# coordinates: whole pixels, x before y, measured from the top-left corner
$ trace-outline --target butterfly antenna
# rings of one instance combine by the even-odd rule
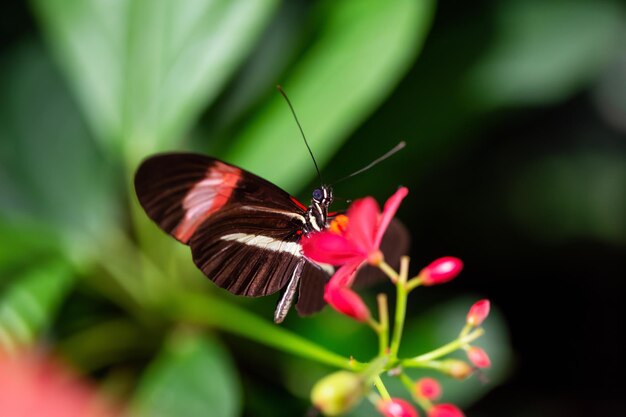
[[[280,85],[277,85],[276,88],[286,101],[293,115],[308,150],[315,166],[320,183],[321,184],[323,183],[320,171],[317,163],[315,159],[312,151],[309,145],[305,135],[302,127],[297,116],[293,106],[290,100]]]
[[[361,173],[366,171],[403,149],[406,145],[405,141],[401,141],[393,148],[387,152],[364,167],[336,181],[332,182],[332,184],[336,184]]]

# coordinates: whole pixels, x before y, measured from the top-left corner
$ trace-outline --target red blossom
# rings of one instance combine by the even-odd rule
[[[452,404],[440,404],[432,407],[428,412],[428,417],[465,417],[464,413],[458,408]]]
[[[471,346],[473,347],[468,348],[466,353],[469,359],[476,367],[481,368],[487,368],[491,366],[491,361],[489,357],[485,351],[481,348],[476,346]]]
[[[377,407],[378,411],[385,417],[419,417],[417,410],[408,402],[402,399],[398,398],[392,398],[389,400],[382,400],[378,402]]]
[[[10,357],[0,350],[0,416],[26,416],[71,417],[75,416],[88,417],[112,417],[116,414],[108,407],[102,401],[88,384],[80,380],[58,364],[35,355],[21,354],[15,357]]]
[[[353,318],[358,321],[364,322],[370,319],[370,311],[358,294],[353,291],[347,286],[337,285],[331,282],[325,287],[324,300],[333,308],[341,313]]]
[[[475,327],[481,325],[488,315],[490,310],[490,300],[484,299],[473,304],[468,313],[466,321],[467,321],[467,324]]]
[[[438,399],[441,395],[442,391],[441,386],[438,381],[432,378],[422,378],[415,383],[415,391],[417,396],[426,398],[430,400],[434,400]]]
[[[335,265],[360,265],[367,261],[373,264],[382,260],[379,247],[384,234],[391,220],[395,214],[401,202],[408,193],[408,188],[400,187],[387,201],[381,214],[378,204],[371,196],[357,200],[351,205],[347,212],[347,223],[344,216],[339,227],[332,227],[328,230],[312,234],[303,240],[302,245],[305,256],[317,262]]]
[[[463,262],[459,259],[455,257],[443,257],[438,259],[437,259],[423,269],[422,270],[419,275],[422,280],[423,285],[430,286],[445,283],[455,278],[461,271],[463,267]]]
[[[384,259],[379,248],[384,234],[403,199],[408,194],[408,189],[401,187],[386,201],[382,214],[374,198],[368,197],[355,201],[348,210],[346,215],[339,215],[332,223],[328,230],[312,234],[301,241],[304,255],[317,262],[334,265],[341,266],[331,278],[325,288],[324,298],[335,310],[361,321],[369,320],[370,313],[367,307],[358,295],[350,289],[357,270],[366,262],[375,265]]]

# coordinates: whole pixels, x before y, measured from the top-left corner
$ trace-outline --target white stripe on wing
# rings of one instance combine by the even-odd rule
[[[278,252],[289,253],[296,256],[301,256],[301,247],[299,243],[295,242],[286,242],[265,236],[242,233],[234,233],[222,236],[221,236],[220,240],[233,241],[247,245]]]

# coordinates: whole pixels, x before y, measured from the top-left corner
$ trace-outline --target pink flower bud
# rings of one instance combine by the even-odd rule
[[[368,308],[358,295],[347,287],[334,285],[327,285],[324,296],[325,301],[335,309],[341,313],[353,318],[358,321],[363,322],[367,321],[370,317],[370,312]]]
[[[443,257],[434,261],[423,269],[419,274],[424,285],[429,286],[445,283],[455,278],[459,274],[463,267],[463,263],[460,259],[453,257]]]
[[[467,318],[467,324],[475,327],[481,325],[488,315],[490,310],[490,303],[488,299],[483,299],[473,304],[468,313]]]
[[[441,386],[438,381],[432,378],[422,378],[416,382],[415,387],[415,391],[417,396],[426,398],[430,400],[434,400],[438,399],[441,395],[442,391]]]
[[[428,417],[465,417],[464,413],[458,408],[452,404],[440,404],[432,407],[428,412]]]
[[[455,359],[448,359],[441,362],[441,370],[446,374],[456,379],[464,379],[468,377],[472,372],[472,368],[465,362],[461,360]]]
[[[466,352],[469,359],[476,367],[481,368],[487,368],[491,366],[491,362],[489,357],[485,351],[481,347],[472,346]]]
[[[333,416],[343,414],[347,412],[351,409],[362,399],[364,392],[364,387],[362,378],[357,374],[347,371],[339,371],[326,376],[318,381],[313,388],[311,394],[311,400],[314,406],[323,413],[328,416]]]
[[[389,400],[382,400],[378,402],[377,407],[378,411],[385,417],[420,417],[417,411],[411,404],[404,400],[399,398],[393,398]]]

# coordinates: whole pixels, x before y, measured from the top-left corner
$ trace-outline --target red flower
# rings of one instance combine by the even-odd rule
[[[368,308],[360,297],[346,285],[342,285],[342,281],[349,279],[354,272],[342,267],[334,276],[338,278],[334,281],[331,280],[326,286],[324,296],[324,300],[336,310],[358,321],[363,322],[367,321],[370,317],[370,312]],[[348,275],[345,274],[347,271]]]
[[[419,275],[422,281],[423,285],[430,286],[445,283],[455,278],[461,271],[463,267],[463,263],[460,259],[453,257],[443,257],[438,259],[437,259],[423,269],[422,270]]]
[[[475,327],[480,325],[485,320],[489,313],[490,309],[490,303],[488,299],[483,299],[473,304],[468,313],[466,321],[467,321],[467,324]]]
[[[438,399],[441,395],[442,391],[441,386],[438,381],[432,378],[422,378],[416,382],[415,387],[416,394],[417,396],[426,398],[430,400],[434,400]]]
[[[337,228],[332,225],[329,230],[312,234],[302,241],[304,255],[317,262],[335,265],[345,265],[349,264],[358,266],[367,261],[375,265],[383,259],[379,248],[384,234],[391,220],[395,214],[401,202],[408,193],[408,188],[401,187],[386,201],[382,214],[376,201],[371,197],[356,200],[347,211],[347,223],[345,217],[338,216],[341,223]]]
[[[428,412],[428,417],[465,417],[464,413],[458,408],[452,404],[440,404],[432,407]]]
[[[481,368],[487,368],[491,366],[491,362],[489,357],[485,351],[481,347],[471,346],[466,352],[469,359],[476,367]]]
[[[385,417],[418,417],[419,415],[417,411],[411,404],[406,401],[402,399],[397,398],[393,398],[389,400],[382,400],[378,402],[377,407],[378,411]]]
[[[365,321],[369,319],[370,313],[367,307],[356,293],[349,289],[358,268],[366,262],[375,265],[384,260],[379,248],[384,234],[391,220],[395,214],[402,200],[408,193],[407,188],[401,187],[386,201],[382,214],[374,198],[369,197],[355,201],[347,211],[347,216],[341,215],[335,218],[328,230],[313,234],[303,240],[302,244],[304,255],[315,261],[328,264],[341,266],[331,278],[325,289],[324,298],[329,305],[338,311],[360,321]]]
[[[0,350],[0,416],[31,416],[64,417],[82,416],[87,417],[111,417],[115,415],[110,408],[105,405],[92,388],[57,364],[32,355],[23,354],[16,357],[9,357]]]

